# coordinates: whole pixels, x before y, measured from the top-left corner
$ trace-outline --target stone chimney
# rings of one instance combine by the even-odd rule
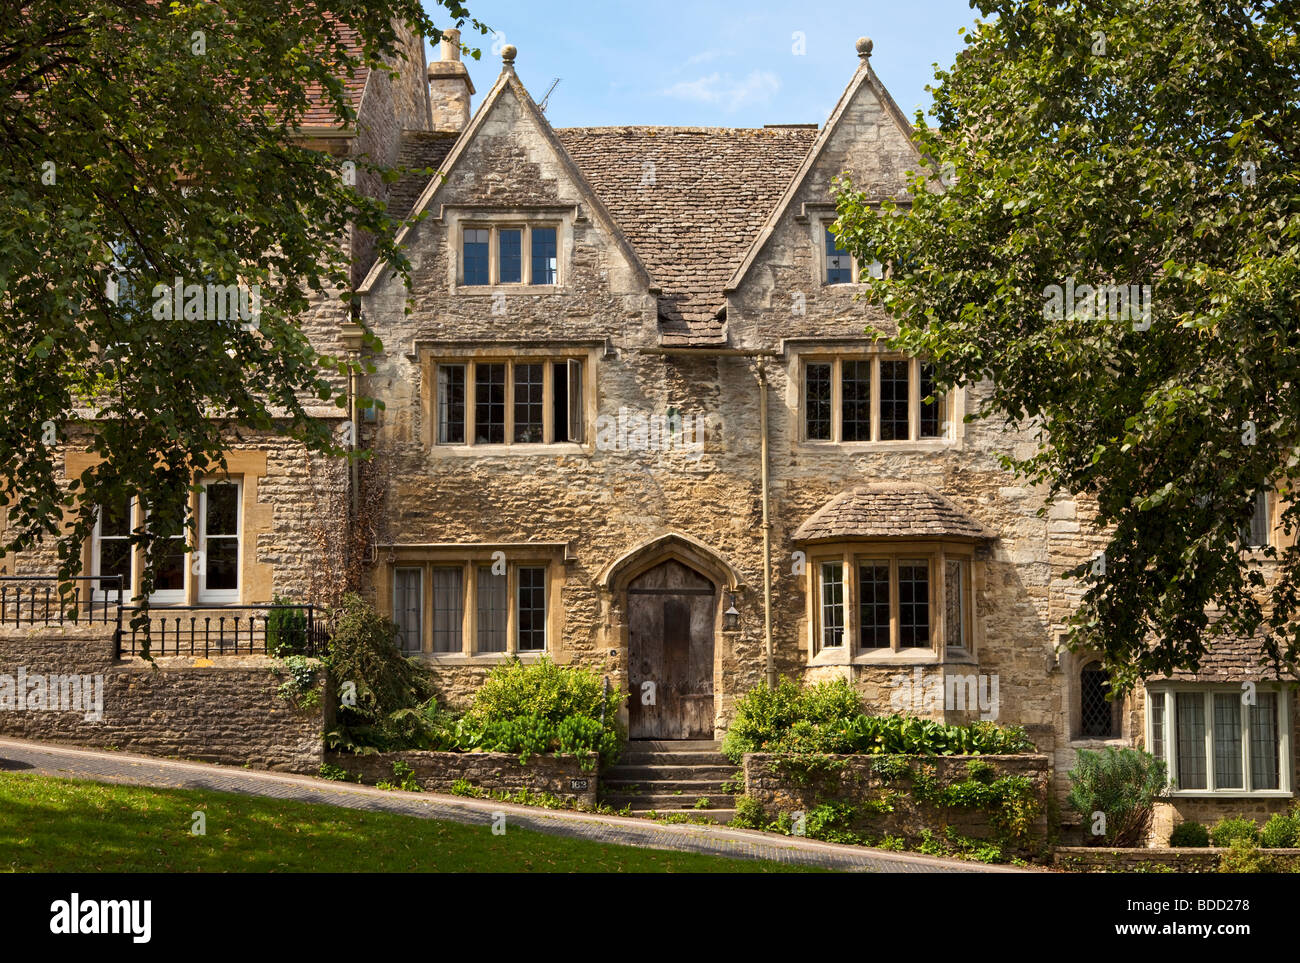
[[[443,31],[440,43],[440,59],[429,64],[427,69],[432,115],[432,130],[442,132],[460,132],[467,126],[471,115],[470,108],[471,96],[476,92],[467,70],[460,56],[460,31],[452,27]]]

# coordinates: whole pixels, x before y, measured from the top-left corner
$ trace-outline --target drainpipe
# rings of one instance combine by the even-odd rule
[[[757,362],[757,372],[760,394],[760,440],[763,552],[764,630],[764,639],[766,662],[766,681],[769,689],[776,689],[777,675],[774,659],[772,632],[771,589],[771,527],[769,507],[768,388],[763,357],[758,357]]]
[[[340,337],[351,362],[348,378],[347,394],[348,400],[348,418],[352,429],[348,434],[350,505],[349,527],[356,523],[359,507],[359,466],[355,456],[358,445],[360,431],[358,401],[358,379],[354,364],[360,360],[362,348],[363,332],[357,321],[359,317],[359,306],[354,303],[352,307],[352,325],[345,327]],[[346,543],[351,546],[353,539],[349,538]]]

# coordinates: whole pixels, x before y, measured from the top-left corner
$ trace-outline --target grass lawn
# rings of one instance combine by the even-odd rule
[[[0,871],[33,872],[798,872],[805,868],[776,863],[627,847],[549,836],[516,827],[494,837],[489,825],[465,825],[415,817],[211,791],[143,788],[0,772]],[[205,813],[207,835],[191,835],[194,812]]]

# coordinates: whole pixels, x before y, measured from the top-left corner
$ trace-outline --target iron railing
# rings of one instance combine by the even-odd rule
[[[150,656],[177,655],[210,656],[252,654],[324,654],[331,627],[318,606],[274,603],[245,605],[204,604],[192,605],[154,604],[145,612],[141,605],[125,604],[122,576],[80,576],[64,579],[53,576],[0,576],[0,627],[42,626],[93,623],[113,626],[114,649],[116,658],[142,656],[147,648]],[[268,639],[276,652],[268,650]]]
[[[285,604],[223,605],[155,605],[150,607],[144,625],[135,624],[141,606],[123,605],[123,623],[118,650],[119,658],[143,654],[147,638],[149,656],[181,655],[210,656],[250,654],[323,654],[329,633],[328,624],[316,606]],[[275,642],[276,653],[267,647],[270,642]]]
[[[62,579],[49,576],[0,576],[0,625],[13,627],[90,622],[117,622],[123,599],[122,576],[79,576]]]

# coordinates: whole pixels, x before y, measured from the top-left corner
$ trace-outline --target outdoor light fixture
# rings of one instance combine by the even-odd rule
[[[728,608],[724,613],[724,630],[732,631],[738,629],[739,617],[739,613],[735,606],[735,598],[734,593],[728,593]]]

